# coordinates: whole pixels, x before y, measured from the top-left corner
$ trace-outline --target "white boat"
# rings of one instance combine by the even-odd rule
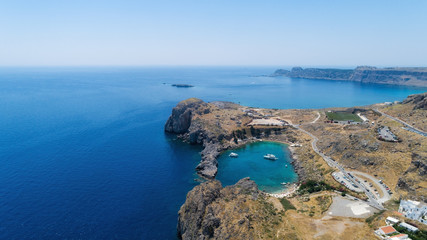
[[[229,157],[237,158],[238,156],[238,154],[233,152],[229,154]]]
[[[271,154],[268,154],[264,155],[264,158],[270,160],[277,160],[278,159],[275,155]]]

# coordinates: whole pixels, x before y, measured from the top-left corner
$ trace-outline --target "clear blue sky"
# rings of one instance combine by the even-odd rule
[[[381,66],[427,66],[427,1],[421,0],[331,1],[267,1],[209,0],[181,1],[85,0],[0,0],[0,65],[177,65],[227,65],[340,66],[372,65]]]

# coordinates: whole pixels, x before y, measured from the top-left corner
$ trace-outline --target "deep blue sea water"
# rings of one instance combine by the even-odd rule
[[[163,132],[163,126],[173,107],[181,100],[191,97],[199,97],[206,101],[223,100],[238,102],[244,105],[273,108],[312,108],[363,105],[379,102],[400,100],[410,94],[426,91],[425,89],[331,81],[279,78],[255,77],[273,72],[276,67],[177,67],[159,68],[114,67],[84,68],[59,67],[55,68],[0,68],[0,239],[175,239],[176,214],[188,191],[196,185],[194,169],[199,160],[200,147],[186,145]],[[183,83],[194,84],[194,88],[173,88],[169,83]]]
[[[232,185],[242,178],[250,176],[257,184],[260,189],[270,193],[275,193],[283,191],[286,187],[281,183],[291,183],[298,180],[298,176],[295,172],[291,163],[290,153],[289,152],[286,144],[284,144],[273,142],[262,141],[249,144],[241,148],[227,151],[221,154],[218,160],[219,165],[217,179],[220,180],[223,186]],[[274,154],[277,158],[277,160],[266,160],[263,156],[267,154]],[[232,152],[239,154],[238,158],[233,158],[228,155]]]

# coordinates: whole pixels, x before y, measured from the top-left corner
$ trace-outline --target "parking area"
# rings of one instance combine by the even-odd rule
[[[388,126],[383,126],[378,129],[379,138],[385,141],[397,142],[398,140],[396,136],[391,132]]]
[[[375,178],[365,173],[359,172],[354,172],[356,171],[352,172],[352,173],[356,180],[358,182],[363,185],[367,189],[374,194],[374,197],[381,203],[388,201],[391,197],[392,192],[386,184],[381,180]]]
[[[344,176],[342,172],[336,172],[332,173],[332,175],[335,180],[343,185],[350,190],[356,192],[363,192],[363,190],[361,189],[356,185],[351,182],[348,178],[349,177]]]

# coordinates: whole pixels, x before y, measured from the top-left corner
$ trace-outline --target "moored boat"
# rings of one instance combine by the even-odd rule
[[[237,158],[238,156],[238,154],[233,152],[229,154],[229,157]]]
[[[275,155],[271,154],[268,154],[264,155],[264,158],[270,160],[277,160],[278,159]]]

